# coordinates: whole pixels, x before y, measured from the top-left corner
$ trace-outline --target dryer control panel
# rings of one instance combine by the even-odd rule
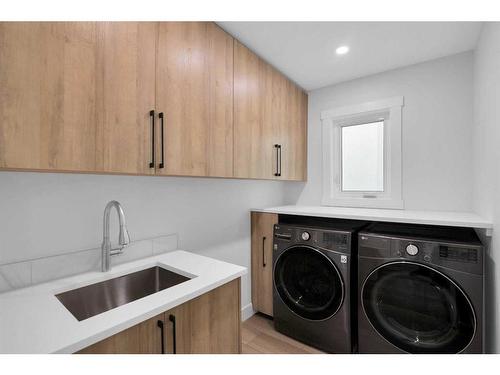
[[[476,246],[471,244],[449,243],[433,241],[427,241],[383,236],[376,234],[360,233],[358,242],[359,246],[359,256],[364,257],[388,259],[401,259],[446,267],[467,272],[481,274],[483,269],[483,251],[482,246]]]
[[[431,262],[433,258],[433,255],[435,247],[428,243],[418,242],[420,241],[398,240],[392,240],[391,252],[391,256],[402,257],[409,259],[420,260],[427,262]]]
[[[413,256],[417,255],[419,251],[419,249],[416,245],[412,244],[410,244],[406,246],[406,250],[405,248],[407,254]]]

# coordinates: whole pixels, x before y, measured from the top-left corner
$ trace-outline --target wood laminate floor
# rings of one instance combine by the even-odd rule
[[[260,314],[256,314],[249,319],[242,323],[242,353],[247,354],[323,354],[323,352],[299,342],[275,331],[272,319]]]

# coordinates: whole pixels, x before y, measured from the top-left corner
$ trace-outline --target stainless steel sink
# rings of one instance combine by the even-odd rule
[[[56,295],[60,302],[80,321],[81,321],[117,307],[147,296],[189,280],[189,278],[157,266],[143,270],[105,281],[72,290]]]

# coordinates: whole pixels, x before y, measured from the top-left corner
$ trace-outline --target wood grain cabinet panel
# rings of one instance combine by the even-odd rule
[[[274,226],[278,221],[278,215],[270,213],[251,212],[251,271],[252,293],[252,305],[254,309],[272,317],[273,315],[273,232]]]
[[[96,122],[97,41],[96,22],[0,22],[0,168],[14,169],[92,171],[96,170]]]
[[[285,110],[282,114],[284,121],[280,123],[280,141],[282,145],[281,155],[282,159],[282,179],[303,181],[307,180],[307,95],[298,87],[288,80],[286,83]]]
[[[301,89],[239,42],[235,41],[234,74],[234,172],[235,177],[248,178],[288,180],[305,180],[307,129],[307,112],[305,113],[307,106],[307,96]],[[276,149],[275,145],[279,145],[280,149]]]
[[[164,150],[165,164],[164,168],[157,168],[157,174],[174,175],[232,177],[233,173],[233,38],[212,22],[161,22],[159,27],[157,70],[157,88],[156,107],[158,111],[164,113]],[[159,138],[158,150],[159,154],[158,160],[162,160],[161,149],[161,138]]]
[[[167,354],[228,354],[241,352],[241,333],[240,328],[241,322],[240,277],[183,304],[88,347],[78,352],[78,354],[158,354],[162,353]],[[163,329],[157,324],[160,320]]]
[[[273,121],[266,121],[272,111],[272,82],[268,78],[271,71],[264,61],[242,44],[235,40],[234,62],[234,177],[249,178],[272,179],[276,170],[273,156],[275,151],[274,146],[276,140]]]
[[[98,149],[98,170],[105,172],[139,174],[154,174],[154,168],[149,165],[153,157],[152,119],[149,112],[155,108],[155,68],[157,23],[139,22],[98,22],[99,43],[98,78],[98,135],[97,139]]]
[[[241,336],[240,327],[241,323],[240,284],[239,278],[175,308],[165,313],[165,319],[168,323],[167,336],[167,343],[168,353],[174,353],[173,343],[174,325],[173,319],[175,320],[176,348],[175,354],[235,354],[241,352]]]
[[[164,313],[145,321],[97,343],[86,348],[78,352],[78,354],[161,354],[162,346],[162,331],[158,325],[158,321],[164,322]]]

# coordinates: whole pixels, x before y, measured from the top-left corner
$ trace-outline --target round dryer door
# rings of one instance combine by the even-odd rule
[[[452,280],[442,273],[425,265],[409,262],[394,262],[379,267],[368,276],[362,288],[362,300],[363,308],[368,319],[379,334],[396,347],[408,353],[458,353],[465,349],[474,337],[476,321],[474,311],[470,302],[464,293]]]
[[[311,320],[324,320],[334,315],[342,305],[344,294],[344,285],[340,274],[337,268],[329,258],[321,252],[313,248],[304,246],[293,246],[283,252],[277,260],[274,269],[274,278],[275,286],[282,301],[294,312],[301,317]]]

